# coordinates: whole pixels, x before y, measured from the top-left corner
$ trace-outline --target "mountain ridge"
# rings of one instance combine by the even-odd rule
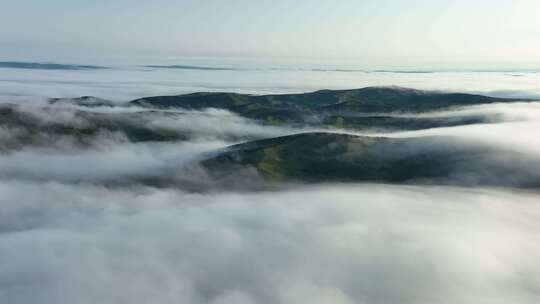
[[[474,186],[479,185],[531,187],[538,188],[540,184],[540,173],[530,172],[530,168],[540,166],[538,163],[532,163],[526,158],[520,155],[452,137],[431,136],[404,138],[374,137],[349,134],[324,132],[306,132],[296,134],[247,142],[232,146],[202,161],[201,165],[214,175],[215,179],[228,178],[232,175],[251,170],[270,182],[354,182],[417,183],[433,183]],[[507,161],[500,162],[501,157]]]
[[[270,124],[293,124],[328,127],[332,128],[365,129],[390,128],[414,130],[418,129],[488,122],[485,117],[468,117],[456,120],[439,118],[411,118],[395,117],[380,114],[404,113],[420,113],[473,105],[527,101],[533,101],[532,99],[491,97],[483,95],[462,93],[449,93],[437,91],[425,91],[401,87],[367,87],[359,89],[339,90],[319,90],[313,92],[294,94],[252,95],[247,94],[215,92],[165,96],[159,96],[142,98],[131,101],[129,105],[139,106],[149,108],[159,108],[172,109],[177,108],[198,110],[209,107],[227,110],[247,118]],[[359,118],[358,113],[370,114]]]
[[[186,94],[158,96],[140,98],[127,102],[124,106],[135,106],[150,109],[165,109],[200,110],[208,108],[214,108],[226,110],[246,118],[255,120],[264,124],[278,125],[282,124],[302,126],[345,129],[398,130],[396,129],[411,130],[482,123],[488,123],[497,119],[497,117],[476,116],[456,117],[405,117],[392,114],[405,113],[422,113],[473,105],[527,101],[534,101],[534,99],[518,98],[503,98],[464,93],[451,93],[439,91],[427,91],[395,86],[374,86],[357,89],[335,90],[326,89],[305,93],[258,95],[221,92],[199,92]],[[71,103],[82,106],[109,106],[115,102],[93,97],[71,98]],[[48,103],[65,103],[68,99],[51,99]]]
[[[390,110],[401,110],[398,106],[407,106],[403,109],[415,110],[430,109],[439,109],[454,105],[467,105],[500,102],[531,101],[535,99],[519,98],[502,98],[476,94],[438,91],[427,91],[395,86],[372,86],[356,89],[334,90],[326,89],[303,93],[258,95],[223,92],[203,92],[175,95],[144,97],[130,101],[129,104],[150,107],[162,107],[166,108],[183,107],[198,109],[209,106],[227,109],[236,106],[251,104],[257,104],[261,106],[268,106],[278,108],[297,108],[314,110],[321,107],[333,106],[339,108],[344,105],[358,104],[365,105],[364,112],[373,112],[378,109],[381,113]],[[422,108],[418,108],[418,102],[430,103]],[[407,101],[411,104],[398,104]],[[370,104],[377,106],[369,109]],[[412,98],[420,98],[420,102]],[[381,104],[384,100],[385,104]]]

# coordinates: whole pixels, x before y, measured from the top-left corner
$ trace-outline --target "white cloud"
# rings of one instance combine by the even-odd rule
[[[300,188],[281,192],[192,194],[170,190],[108,190],[100,187],[2,182],[0,194],[1,209],[9,211],[2,217],[3,229],[0,239],[0,255],[9,263],[0,268],[0,300],[11,303],[119,303],[162,303],[179,302],[202,303],[289,303],[309,299],[315,303],[509,303],[536,303],[540,287],[538,259],[540,252],[538,194],[503,190],[426,187],[399,187],[383,185],[328,185],[315,188]]]
[[[0,153],[0,288],[0,303],[240,303],[537,303],[540,298],[540,198],[538,192],[504,189],[350,184],[320,185],[316,187],[293,185],[277,191],[241,192],[220,189],[199,193],[182,191],[181,185],[157,189],[139,184],[110,187],[105,185],[135,177],[167,176],[178,182],[211,182],[195,172],[177,169],[206,153],[236,142],[237,138],[261,138],[299,132],[295,129],[263,126],[223,111],[210,110],[199,112],[168,113],[143,111],[136,121],[151,129],[168,129],[194,133],[187,141],[134,143],[118,132],[104,132],[92,137],[89,147],[65,138],[45,146],[30,145]],[[109,78],[99,80],[100,74],[54,74],[53,85],[40,83],[47,74],[22,82],[0,79],[0,90],[37,103],[34,96],[49,97],[92,95],[122,99],[129,97],[204,88],[255,92],[301,90],[323,87],[328,77],[330,87],[388,84],[415,85],[423,82],[426,88],[438,88],[449,79],[448,88],[467,86],[471,90],[489,91],[494,89],[494,80],[508,80],[507,76],[470,74],[464,81],[458,80],[463,74],[361,76],[351,73],[308,74],[290,71],[286,73],[256,73],[250,81],[231,77],[225,86],[215,87],[225,78],[201,72],[197,81],[188,82],[189,72],[179,80],[168,82],[161,80],[175,74],[168,72],[153,82],[154,72],[131,81],[120,81],[127,73],[114,71]],[[495,124],[491,124],[387,134],[395,137],[437,135],[451,135],[461,140],[478,141],[498,149],[513,149],[535,160],[539,160],[540,151],[534,131],[539,129],[538,104],[475,106],[453,112],[428,114],[434,116],[471,115],[494,115],[502,118]],[[27,114],[44,121],[83,126],[94,122],[75,113],[80,107],[57,107],[45,112],[36,105],[21,105]],[[135,114],[136,108],[95,108],[87,111],[110,116],[112,120]],[[506,84],[507,89],[539,90],[533,74]],[[26,134],[24,129],[0,128],[0,141],[14,143]],[[520,164],[507,162],[509,166],[522,166],[526,159],[516,154]],[[24,72],[17,72],[14,78],[29,76]],[[247,184],[259,182],[248,177]],[[78,79],[68,83],[68,75]],[[529,162],[530,171],[539,172]]]

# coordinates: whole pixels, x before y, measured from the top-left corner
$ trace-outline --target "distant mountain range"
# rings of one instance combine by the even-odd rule
[[[48,63],[23,62],[22,62],[6,61],[8,62],[0,62],[0,68],[8,68],[27,69],[31,69],[54,70],[88,70],[103,69],[107,69],[107,67],[92,65],[72,65],[68,64]]]
[[[325,67],[291,66],[239,66],[231,65],[227,66],[219,65],[170,64],[151,64],[141,65],[109,66],[105,66],[78,64],[71,64],[52,62],[36,62],[14,61],[0,61],[0,68],[31,69],[62,70],[79,70],[102,69],[121,69],[125,68],[130,69],[144,68],[146,70],[170,69],[175,70],[212,71],[236,71],[240,72],[265,71],[322,72],[354,73],[375,74],[420,74],[443,73],[513,73],[518,74],[509,76],[523,76],[522,73],[539,73],[540,70],[536,68],[524,68],[474,69],[452,69],[448,68],[430,69],[378,69],[333,67],[329,66]]]
[[[205,108],[213,108],[224,109],[264,123],[277,124],[284,123],[356,129],[377,128],[396,129],[418,129],[486,122],[486,117],[474,116],[451,118],[415,118],[392,115],[398,113],[419,113],[465,106],[495,103],[524,101],[524,99],[512,99],[491,97],[473,94],[424,91],[398,87],[367,87],[362,89],[344,90],[324,90],[308,93],[272,95],[252,95],[232,93],[197,93],[173,96],[162,96],[142,98],[130,102],[129,104],[143,107],[173,109],[178,108],[199,110]]]
[[[498,118],[478,115],[447,117],[426,117],[410,115],[399,115],[405,113],[410,114],[434,111],[466,106],[496,103],[508,103],[522,101],[532,101],[531,99],[501,98],[473,94],[424,91],[398,87],[367,87],[362,89],[342,90],[323,90],[307,93],[271,95],[255,95],[219,92],[205,92],[171,96],[145,97],[128,102],[126,106],[135,106],[152,109],[185,109],[200,110],[208,108],[224,109],[250,119],[266,124],[278,125],[282,124],[328,128],[355,129],[415,130],[438,127],[485,123]],[[118,106],[115,102],[91,96],[85,96],[78,98],[58,98],[48,100],[52,104],[72,104],[89,107],[104,106]]]
[[[318,127],[332,129],[373,130],[415,130],[440,127],[485,123],[497,121],[500,117],[481,115],[430,116],[419,116],[414,114],[443,110],[466,106],[496,103],[508,103],[534,100],[501,98],[473,94],[424,91],[398,87],[367,87],[362,89],[342,90],[324,90],[308,93],[272,95],[253,95],[233,93],[208,92],[169,96],[160,96],[140,98],[129,102],[122,106],[134,106],[157,110],[168,109],[185,109],[200,110],[208,108],[223,109],[264,124]],[[87,107],[114,107],[120,104],[107,100],[90,96],[76,98],[57,98],[48,100],[52,104],[71,104]],[[400,115],[404,113],[413,115]]]
[[[498,98],[472,94],[458,93],[449,93],[417,90],[399,87],[367,87],[362,89],[344,90],[322,90],[309,93],[270,95],[251,95],[231,93],[197,93],[173,96],[164,96],[150,97],[134,100],[129,104],[147,107],[170,108],[185,108],[198,109],[210,107],[230,110],[241,114],[258,116],[256,109],[291,111],[330,112],[337,113],[355,111],[365,113],[413,112],[436,110],[450,107],[516,101],[520,99],[512,99]]]

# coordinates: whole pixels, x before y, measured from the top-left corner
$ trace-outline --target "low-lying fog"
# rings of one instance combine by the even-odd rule
[[[85,185],[72,186],[53,182],[38,183],[19,181],[3,181],[0,185],[0,200],[2,204],[0,250],[3,264],[0,270],[0,297],[4,303],[293,303],[302,302],[323,303],[537,303],[540,295],[540,209],[538,194],[507,190],[369,185],[326,185],[315,187],[303,187],[281,192],[192,194],[169,189],[140,188],[115,190]]]
[[[31,133],[23,127],[0,127],[0,303],[11,303],[301,303],[538,303],[540,299],[540,192],[502,187],[465,187],[369,184],[286,185],[273,191],[246,191],[223,187],[197,192],[187,191],[180,183],[202,178],[183,168],[218,150],[243,141],[306,132],[315,129],[265,126],[225,111],[151,111],[135,108],[85,108],[73,106],[54,106],[45,111],[37,101],[16,106],[17,110],[45,124],[59,121],[68,126],[92,125],[94,116],[80,115],[81,111],[105,116],[107,121],[137,122],[152,130],[170,130],[187,134],[182,140],[155,142],[133,142],[120,130],[105,130],[92,135],[84,143],[70,135],[54,137],[47,128]],[[93,95],[123,100],[152,94],[211,89],[255,92],[301,90],[320,87],[326,77],[331,78],[330,87],[361,87],[364,83],[405,85],[419,88],[458,89],[467,85],[467,77],[453,78],[455,74],[369,75],[360,82],[352,73],[318,74],[298,85],[295,72],[270,89],[276,76],[257,76],[249,81],[234,79],[225,87],[217,87],[212,79],[198,83],[181,80],[164,83],[119,77],[127,72],[112,72],[110,78],[95,80],[99,72],[76,71],[74,81],[67,81],[68,72],[45,74],[18,71],[0,74],[0,95],[4,104],[41,97],[63,97]],[[445,135],[506,150],[528,160],[540,161],[540,105],[536,103],[494,104],[419,115],[436,116],[485,115],[494,118],[493,123],[415,131],[375,134],[390,137]],[[521,77],[489,74],[474,77],[467,91],[523,90],[516,95],[538,97],[537,73]],[[174,174],[179,184],[158,188],[144,182],[145,178]],[[214,73],[197,71],[203,78]],[[166,71],[167,78],[179,71]],[[487,82],[501,80],[489,88]],[[132,179],[138,182],[114,184]]]

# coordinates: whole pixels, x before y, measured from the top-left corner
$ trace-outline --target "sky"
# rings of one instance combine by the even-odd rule
[[[353,62],[368,65],[392,67],[438,66],[457,67],[509,67],[538,68],[540,64],[540,18],[536,17],[540,9],[540,1],[534,0],[344,0],[337,1],[323,0],[262,0],[258,1],[242,0],[156,0],[152,1],[132,0],[2,0],[0,15],[0,59],[83,62],[94,62],[102,60],[147,61],[152,58],[217,57],[251,58],[270,60],[324,62]]]

